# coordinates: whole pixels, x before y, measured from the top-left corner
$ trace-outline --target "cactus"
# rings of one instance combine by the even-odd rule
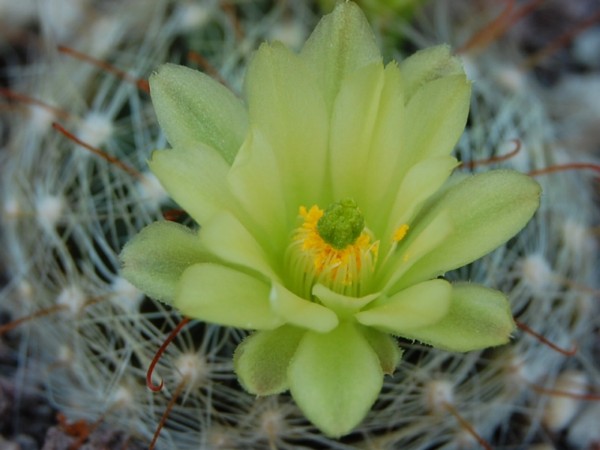
[[[550,389],[585,394],[598,383],[600,372],[597,361],[597,248],[592,228],[597,224],[591,175],[577,171],[535,175],[544,192],[540,211],[521,234],[476,263],[446,275],[450,280],[470,280],[507,293],[516,319],[563,349],[579,347],[574,357],[559,353],[526,333],[517,332],[507,346],[458,355],[402,340],[404,356],[393,377],[388,377],[372,410],[353,433],[341,439],[328,438],[311,426],[287,394],[257,399],[243,391],[233,375],[231,356],[246,332],[199,322],[188,322],[157,363],[154,382],[163,379],[163,392],[151,393],[145,386],[146,372],[159,346],[180,320],[177,312],[147,298],[120,276],[118,254],[123,246],[139,229],[176,209],[146,166],[150,151],[166,146],[147,94],[136,84],[55,49],[61,44],[106,61],[142,80],[164,61],[185,62],[187,49],[205,57],[234,90],[239,91],[244,69],[261,40],[281,39],[298,48],[317,20],[308,3],[155,2],[133,1],[101,9],[89,2],[62,2],[72,8],[59,18],[47,3],[19,17],[38,22],[44,45],[32,43],[23,48],[30,58],[3,69],[11,92],[25,94],[57,109],[10,97],[0,123],[3,146],[0,167],[3,262],[9,278],[0,307],[14,319],[40,314],[9,332],[21,340],[19,357],[26,384],[42,383],[46,397],[68,417],[126,431],[142,442],[150,442],[165,410],[171,409],[157,442],[159,448],[455,448],[469,448],[477,443],[464,421],[495,448],[558,443],[559,432],[575,448],[583,448],[600,438],[580,423],[592,423],[598,412],[597,405],[574,397],[561,397],[571,402],[567,416]],[[573,142],[561,146],[559,132],[569,125],[550,116],[554,95],[537,81],[534,73],[517,69],[524,58],[510,33],[479,52],[464,55],[474,86],[469,124],[455,151],[468,173],[506,166],[525,173],[572,161],[595,162]],[[403,33],[419,48],[446,41],[457,48],[498,12],[490,6],[468,15],[473,2],[433,1],[416,11],[416,21]],[[120,161],[117,165],[82,148],[52,128],[56,121],[81,139]],[[519,146],[521,150],[512,158],[489,165],[467,164],[505,155]]]

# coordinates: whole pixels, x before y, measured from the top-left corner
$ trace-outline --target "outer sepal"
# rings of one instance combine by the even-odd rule
[[[226,161],[231,164],[244,138],[247,127],[247,115],[243,102],[234,96],[227,88],[201,72],[185,67],[172,64],[164,64],[149,79],[152,100],[159,122],[169,141],[173,147],[192,147],[200,142],[217,150]]]
[[[269,395],[279,393],[288,389],[287,372],[290,361],[297,348],[300,340],[307,330],[286,325],[271,331],[259,331],[247,337],[237,348],[234,355],[234,369],[241,383],[248,392],[258,395]]]
[[[120,255],[122,266],[121,275],[150,297],[170,304],[174,299],[178,281],[185,270],[193,264],[214,260],[200,243],[197,233],[182,225],[172,222],[161,221],[149,225],[125,245]]]
[[[501,292],[480,286],[463,283],[459,283],[453,286],[450,309],[443,319],[432,325],[412,330],[402,333],[403,337],[417,340],[435,347],[452,351],[463,352],[501,345],[507,343],[515,327],[508,300]]]
[[[399,347],[395,339],[387,333],[378,331],[372,328],[363,327],[361,332],[367,340],[377,355],[379,359],[382,371],[386,375],[392,375],[400,362],[403,352]]]

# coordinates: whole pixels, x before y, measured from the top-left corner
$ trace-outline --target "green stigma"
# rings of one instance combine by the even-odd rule
[[[322,239],[336,249],[341,250],[354,243],[364,229],[364,218],[355,201],[349,198],[328,205],[323,215],[317,223],[317,231]]]

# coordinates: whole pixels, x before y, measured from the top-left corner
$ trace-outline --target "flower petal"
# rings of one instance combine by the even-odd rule
[[[403,337],[416,340],[446,350],[463,352],[505,344],[509,341],[510,335],[515,327],[508,300],[501,292],[483,287],[483,286],[461,283],[453,286],[450,309],[447,315],[440,321],[432,325],[415,329],[402,333]]]
[[[270,300],[273,311],[288,323],[306,329],[312,330],[321,333],[329,332],[339,324],[338,318],[334,312],[327,308],[321,305],[299,297],[294,294],[277,283],[273,283],[270,296]]]
[[[308,331],[302,339],[289,367],[288,378],[292,395],[296,402],[307,418],[328,436],[338,437],[348,433],[363,419],[376,399],[383,383],[383,375],[378,356],[354,324],[350,322],[343,322],[327,335]]]
[[[149,164],[150,168],[173,199],[192,217],[199,223],[203,222],[220,210],[225,209],[231,206],[231,197],[225,182],[229,167],[223,158],[214,150],[201,144],[197,144],[193,147],[184,147],[157,151],[153,152]]]
[[[421,279],[412,283],[405,282],[405,273],[422,258],[444,243],[447,237],[451,235],[453,228],[449,213],[446,211],[442,210],[423,227],[416,227],[410,231],[405,240],[401,242],[397,249],[392,249],[392,256],[385,262],[385,266],[380,270],[382,279],[378,284],[384,286],[381,291],[390,293],[394,293],[420,281],[433,278],[433,276]]]
[[[401,285],[407,286],[423,280],[438,276],[450,270],[463,266],[488,253],[506,241],[523,228],[533,215],[539,205],[540,185],[530,177],[514,171],[498,170],[472,176],[467,178],[450,188],[431,205],[427,209],[423,216],[414,220],[426,223],[444,210],[448,214],[453,225],[452,231],[443,242],[413,265],[402,278]]]
[[[374,129],[377,123],[380,99],[384,82],[384,69],[381,63],[377,62],[364,67],[348,75],[341,85],[339,93],[335,100],[331,121],[330,142],[330,156],[331,178],[333,186],[333,198],[353,197],[359,204],[366,204],[367,200],[363,197],[365,191],[362,183],[357,183],[358,179],[364,178],[365,170],[368,160]]]
[[[380,330],[399,335],[403,335],[405,330],[410,330],[436,323],[446,315],[450,307],[452,289],[450,283],[441,279],[436,279],[423,282],[409,287],[387,298],[381,299],[368,306],[366,310],[360,312],[355,315],[356,320],[364,325],[375,327]]]
[[[285,247],[289,238],[289,218],[286,214],[286,205],[282,190],[281,170],[270,146],[261,133],[257,130],[251,128],[227,176],[227,181],[232,193],[245,211],[248,218],[257,230],[257,239],[260,239],[263,248],[279,249]]]
[[[175,300],[173,306],[180,310],[186,316],[205,321],[239,328],[264,330],[277,328],[285,322],[271,311],[268,298],[270,288],[268,284],[254,277],[227,267],[216,264],[207,263],[193,265],[184,272],[179,283]]]
[[[250,120],[254,127],[259,130],[273,149],[280,167],[285,197],[288,201],[288,216],[296,217],[298,206],[312,202],[317,202],[322,194],[325,177],[329,124],[324,102],[306,65],[300,58],[281,44],[262,44],[250,64],[246,78],[245,86],[248,100]]]
[[[375,40],[375,37],[363,13],[356,4],[349,2],[344,2],[337,5],[333,12],[323,17],[303,47],[301,56],[314,73],[327,104],[327,110],[331,111],[342,82],[348,74],[359,68],[375,62],[381,61],[381,56]]]
[[[404,224],[411,225],[412,220],[426,201],[440,189],[458,163],[454,157],[448,156],[440,156],[426,159],[414,165],[407,173],[403,179],[392,207],[390,209],[391,213],[389,221],[389,227],[385,232],[384,236],[392,236],[393,232],[399,227]],[[380,251],[385,252],[387,247],[385,245],[380,248]],[[381,208],[379,209],[385,212],[385,209]]]
[[[367,166],[363,168],[364,178],[364,183],[357,183],[363,187],[366,199],[378,199],[378,201],[370,201],[361,206],[370,225],[377,234],[384,232],[384,226],[376,224],[371,217],[378,216],[381,209],[379,206],[382,202],[391,203],[392,194],[396,194],[400,179],[397,175],[396,165],[404,150],[403,139],[403,122],[405,118],[404,95],[400,71],[396,62],[391,62],[384,69],[384,84],[381,91],[377,118],[373,132],[370,151]]]
[[[401,359],[403,352],[399,347],[395,339],[387,333],[378,331],[372,328],[364,327],[362,333],[377,355],[379,359],[382,370],[384,374],[389,375],[393,374]]]
[[[271,331],[258,331],[247,337],[237,348],[234,354],[234,369],[242,385],[249,393],[257,395],[269,395],[279,393],[288,389],[287,372],[290,361],[296,350],[300,341],[306,330],[289,326],[283,326]]]
[[[380,293],[375,293],[359,298],[346,296],[333,291],[322,284],[315,284],[312,290],[312,294],[316,297],[327,307],[334,311],[339,317],[349,317],[380,296]]]
[[[124,247],[120,255],[123,266],[121,270],[122,276],[150,297],[162,301],[170,303],[174,298],[178,280],[186,269],[193,264],[214,260],[200,243],[197,233],[182,225],[172,222],[161,221],[153,223],[143,229],[130,241]]]
[[[237,265],[259,272],[269,279],[279,280],[279,277],[273,269],[270,258],[258,242],[234,215],[229,212],[225,211],[216,215],[203,226],[199,235],[200,240],[208,251],[228,264]]]
[[[449,155],[464,130],[469,109],[471,89],[465,75],[461,74],[441,78],[427,83],[417,90],[406,106],[406,115],[407,119],[404,124],[405,130],[404,135],[405,157],[401,163],[404,167],[410,167],[417,162],[430,157]]]
[[[231,164],[244,138],[247,127],[247,114],[242,101],[234,96],[227,88],[201,72],[185,67],[172,64],[164,64],[150,78],[151,98],[160,124],[172,147],[192,147],[200,143],[206,144],[218,151],[227,163]]]
[[[407,58],[401,64],[406,103],[423,86],[432,81],[448,76],[464,74],[464,70],[460,59],[452,55],[451,48],[447,45],[439,45],[418,51]]]

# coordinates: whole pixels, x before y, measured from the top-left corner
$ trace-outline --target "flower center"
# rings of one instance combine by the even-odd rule
[[[345,199],[331,204],[324,210],[315,205],[308,209],[301,205],[299,213],[304,222],[295,231],[286,255],[286,263],[296,292],[305,298],[310,298],[313,285],[320,283],[339,293],[351,296],[361,296],[361,288],[370,277],[374,269],[377,258],[379,242],[373,240],[372,234],[365,226],[365,220],[353,199]]]
[[[328,244],[338,250],[343,250],[348,246],[354,244],[362,232],[365,226],[364,219],[354,200],[350,199],[346,199],[329,205],[317,223],[317,231],[320,237]]]

